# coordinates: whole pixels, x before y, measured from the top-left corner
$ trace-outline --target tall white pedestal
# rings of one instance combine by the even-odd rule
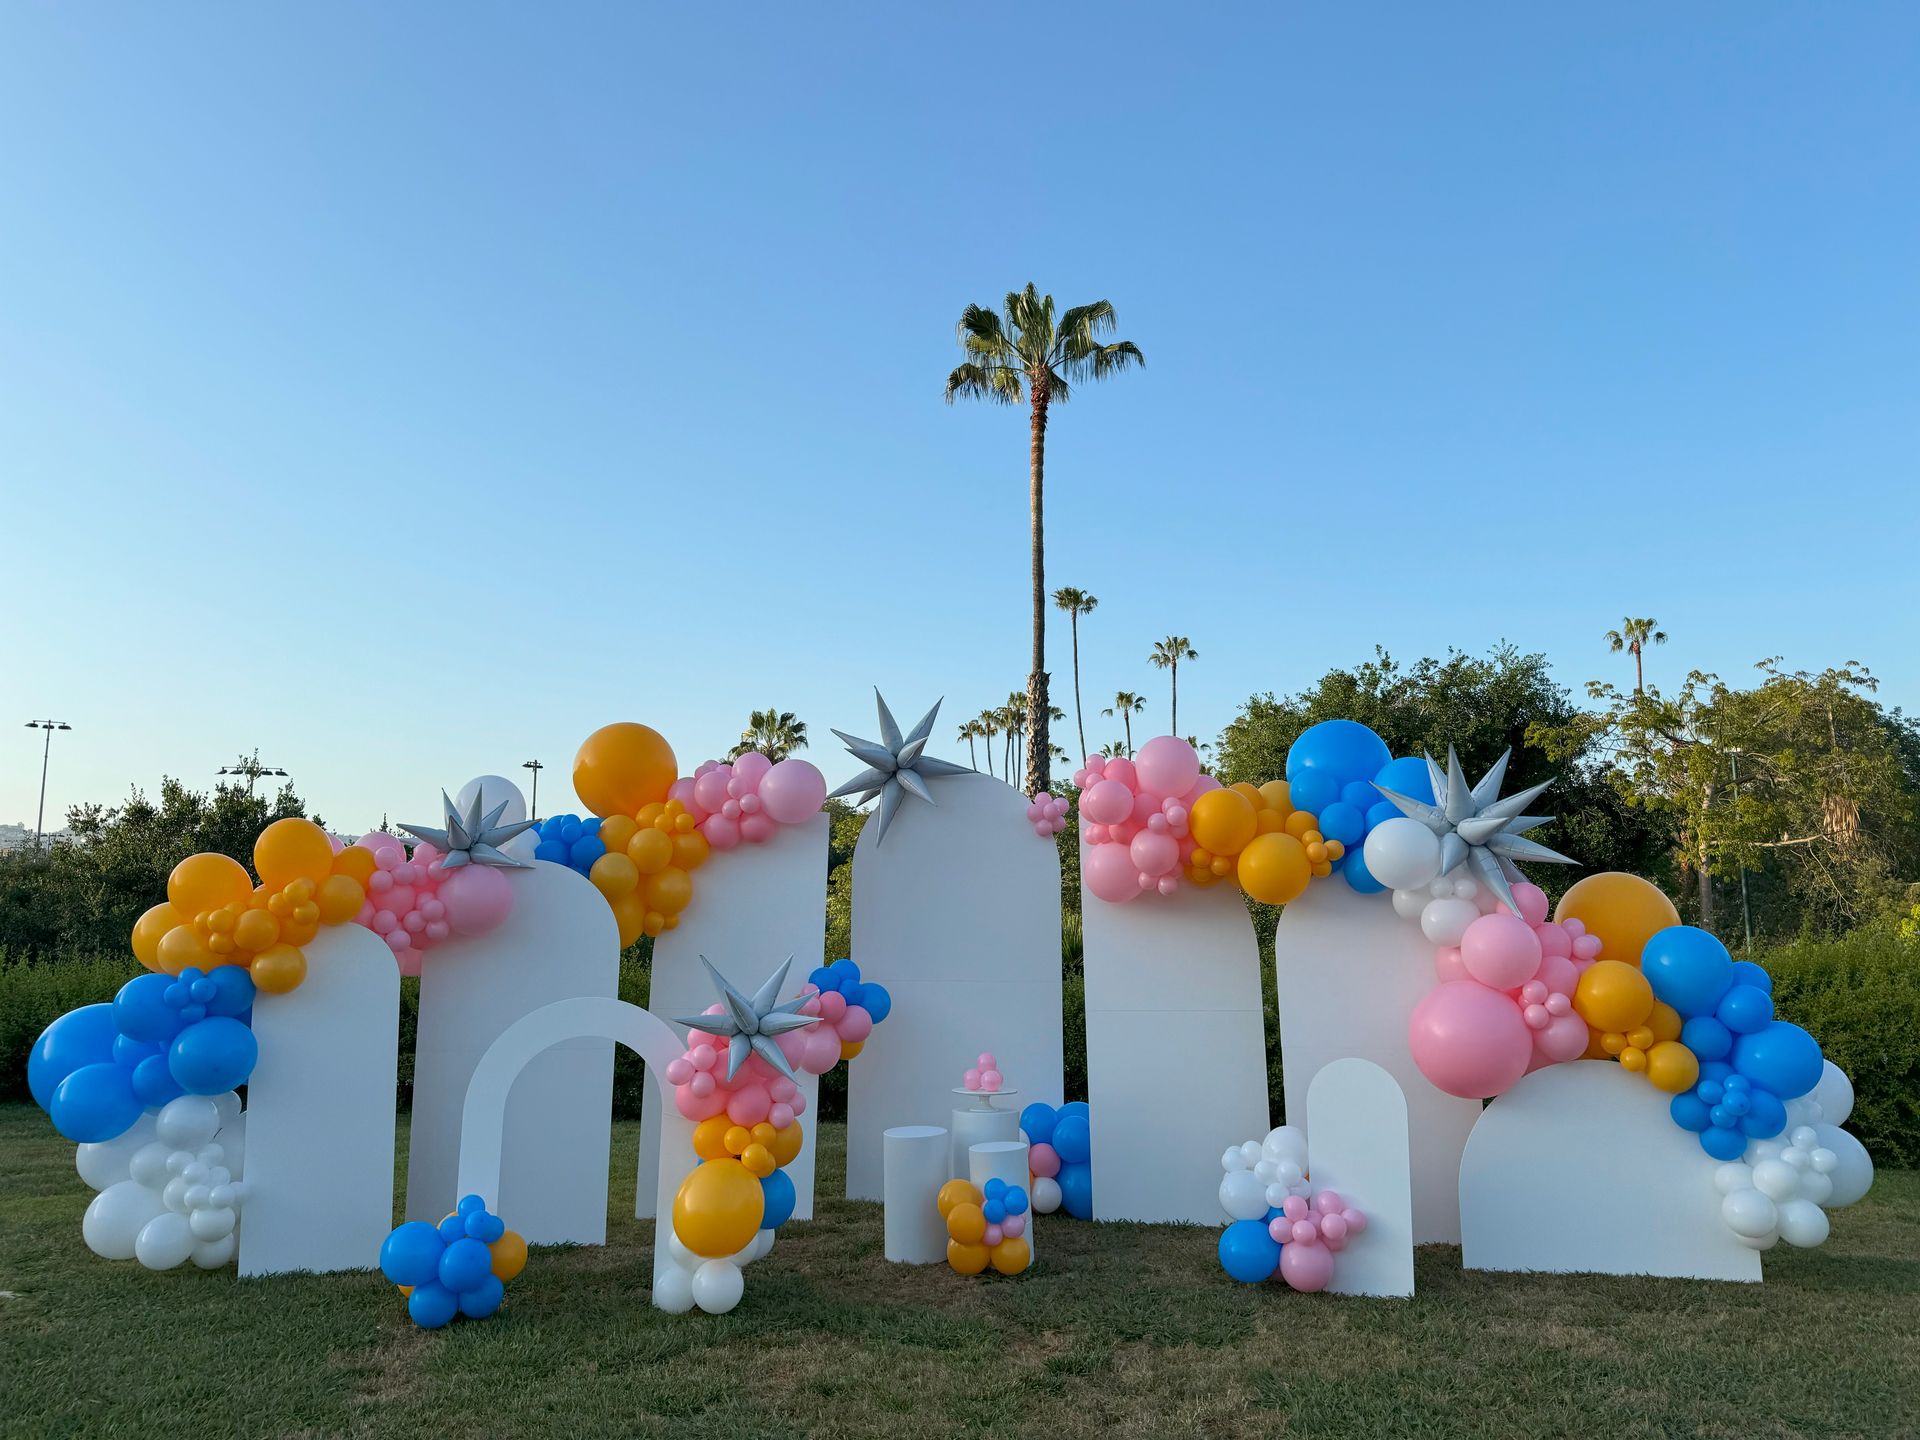
[[[944,1259],[947,1236],[936,1202],[940,1188],[949,1178],[948,1131],[936,1126],[891,1127],[884,1135],[884,1252],[886,1260],[909,1264],[934,1264]]]

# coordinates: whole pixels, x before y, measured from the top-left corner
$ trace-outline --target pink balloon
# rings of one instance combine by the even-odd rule
[[[777,1129],[784,1129],[793,1122],[796,1114],[791,1103],[781,1102],[774,1102],[771,1106],[769,1112],[769,1122]]]
[[[1538,887],[1526,882],[1516,882],[1510,886],[1520,910],[1520,917],[1531,927],[1540,926],[1546,922],[1550,907],[1546,893]]]
[[[1177,839],[1164,831],[1143,830],[1133,838],[1128,850],[1129,860],[1141,874],[1156,877],[1166,874],[1174,869],[1179,860],[1179,845]]]
[[[1524,1074],[1533,1050],[1533,1036],[1512,1000],[1497,991],[1472,981],[1437,984],[1414,1008],[1408,1023],[1408,1044],[1413,1060],[1424,1076],[1439,1089],[1464,1098],[1487,1099],[1506,1090]]]
[[[1052,1178],[1058,1175],[1062,1163],[1057,1153],[1049,1143],[1035,1143],[1030,1146],[1029,1155],[1029,1170],[1037,1178]]]
[[[1565,1062],[1579,1059],[1587,1047],[1589,1035],[1586,1023],[1579,1015],[1570,1012],[1551,1017],[1544,1029],[1534,1032],[1534,1044],[1541,1054],[1553,1062]]]
[[[1123,845],[1130,843],[1134,836],[1140,832],[1141,826],[1130,818],[1110,827],[1110,835],[1113,842]]]
[[[1081,796],[1081,812],[1084,818],[1097,824],[1111,825],[1127,819],[1132,813],[1133,795],[1130,789],[1117,779],[1109,777],[1097,781]]]
[[[688,1059],[684,1055],[670,1062],[664,1071],[667,1082],[677,1086],[689,1083],[696,1072]]]
[[[1214,776],[1207,774],[1201,774],[1180,798],[1183,805],[1190,809],[1193,802],[1198,796],[1212,790],[1222,788],[1222,783]]]
[[[1507,990],[1521,985],[1534,976],[1540,966],[1543,951],[1534,929],[1523,919],[1505,911],[1481,916],[1468,925],[1459,946],[1464,966],[1473,978],[1496,990]]]
[[[1434,966],[1437,978],[1442,984],[1473,979],[1464,963],[1459,946],[1446,946],[1436,948]]]
[[[824,1074],[839,1062],[840,1054],[840,1043],[834,1031],[821,1024],[803,1032],[806,1038],[800,1067],[812,1074]]]
[[[1333,1277],[1334,1255],[1323,1245],[1294,1243],[1285,1245],[1281,1252],[1280,1273],[1287,1284],[1297,1291],[1311,1293],[1323,1290]]]
[[[1152,792],[1142,789],[1134,795],[1130,818],[1135,825],[1146,827],[1153,820],[1160,817],[1162,797]]]
[[[382,848],[398,846],[400,842],[393,836],[383,831],[375,831],[364,834],[355,843],[377,855]]]
[[[848,1006],[843,1016],[834,1029],[843,1043],[859,1043],[868,1038],[874,1028],[870,1013],[861,1006]]]
[[[750,751],[733,761],[730,791],[736,795],[757,791],[762,780],[774,766],[769,756],[757,751]]]
[[[1175,736],[1163,735],[1149,740],[1138,750],[1134,763],[1142,786],[1162,796],[1181,796],[1189,790],[1198,776],[1200,767],[1197,753],[1189,743]]]
[[[503,870],[490,866],[470,865],[442,874],[437,896],[445,908],[447,922],[455,934],[475,937],[490,932],[506,919],[512,908],[512,887]]]
[[[730,851],[741,843],[741,832],[739,822],[722,814],[712,814],[697,827],[714,851]]]
[[[731,776],[731,766],[718,766],[695,777],[693,784],[693,796],[699,807],[710,815],[718,812],[728,798],[728,783]]]
[[[778,823],[764,813],[750,813],[742,816],[738,823],[739,835],[743,842],[759,844],[769,841],[778,833]],[[746,797],[750,800],[757,797]]]
[[[780,824],[800,824],[818,812],[825,803],[827,789],[824,777],[817,767],[805,760],[790,758],[774,764],[760,782],[759,793],[767,814]]]
[[[696,1122],[710,1118],[725,1110],[728,1097],[725,1092],[711,1088],[711,1080],[708,1076],[709,1086],[705,1094],[696,1094],[694,1085],[677,1087],[675,1091],[675,1106],[685,1118]]]
[[[1134,760],[1123,757],[1114,757],[1107,760],[1104,770],[1104,777],[1122,783],[1130,792],[1140,786]]]
[[[1107,843],[1092,847],[1084,856],[1084,880],[1087,889],[1099,899],[1112,903],[1124,903],[1138,895],[1138,868],[1132,860],[1128,846],[1116,843]]]
[[[771,1107],[770,1097],[763,1085],[751,1084],[735,1090],[728,1100],[726,1108],[727,1115],[735,1124],[750,1126],[768,1118]]]
[[[818,1012],[822,1018],[830,1024],[840,1021],[847,1011],[848,1003],[845,996],[837,991],[828,991],[818,996]]]
[[[1544,956],[1572,957],[1573,936],[1562,925],[1550,924],[1536,927],[1536,932]]]
[[[1550,992],[1570,995],[1576,987],[1579,973],[1573,961],[1562,956],[1548,955],[1542,961],[1536,977]]]
[[[990,1223],[986,1228],[983,1238],[983,1243],[990,1247],[1000,1244],[1004,1238],[1003,1224]]]
[[[410,947],[397,953],[395,957],[398,964],[399,973],[404,977],[420,977],[424,956],[419,949]]]
[[[1009,1238],[1018,1238],[1026,1232],[1027,1218],[1024,1213],[1019,1215],[1010,1215],[1001,1224],[1003,1235]]]

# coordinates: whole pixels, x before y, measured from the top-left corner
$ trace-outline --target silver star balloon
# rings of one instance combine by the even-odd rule
[[[477,793],[465,816],[460,813],[454,801],[443,792],[445,828],[401,824],[400,829],[442,851],[444,869],[452,869],[474,864],[505,868],[533,868],[525,862],[503,852],[498,847],[531,827],[535,822],[528,819],[503,825],[498,822],[509,802],[505,802],[482,814],[482,797]]]
[[[902,734],[882,695],[875,690],[882,741],[864,740],[833,729],[850,753],[869,767],[832,792],[834,798],[859,792],[859,804],[880,796],[875,843],[880,843],[906,795],[911,794],[931,805],[936,803],[927,784],[928,779],[973,773],[966,767],[923,754],[940,706],[939,700],[907,734]]]
[[[727,981],[704,954],[699,957],[710,975],[724,1008],[722,1013],[675,1018],[675,1024],[729,1038],[727,1078],[731,1082],[751,1054],[756,1054],[787,1078],[798,1082],[799,1077],[773,1037],[780,1034],[816,1024],[819,1017],[797,1013],[810,997],[802,995],[777,1005],[775,1001],[793,962],[790,955],[750,998]]]
[[[1521,860],[1574,865],[1575,860],[1523,836],[1523,832],[1551,822],[1552,816],[1521,814],[1525,807],[1549,788],[1550,780],[1503,799],[1497,798],[1512,752],[1505,751],[1478,783],[1469,789],[1455,750],[1450,745],[1445,775],[1430,756],[1424,755],[1437,804],[1427,804],[1377,784],[1375,788],[1406,816],[1420,822],[1439,837],[1441,844],[1441,876],[1449,873],[1464,861],[1516,914],[1520,912],[1511,890],[1511,882],[1525,879],[1515,862]]]

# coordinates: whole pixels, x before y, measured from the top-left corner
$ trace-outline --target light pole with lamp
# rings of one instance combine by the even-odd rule
[[[538,820],[537,798],[538,776],[541,769],[545,768],[541,762],[536,759],[523,763],[521,768],[529,770],[532,774],[532,782],[529,819]]]
[[[235,764],[221,767],[216,773],[220,776],[245,777],[248,783],[248,793],[251,798],[257,780],[264,776],[285,778],[289,773],[282,768],[264,766],[259,762],[257,747],[251,757],[242,756]]]
[[[55,730],[68,731],[72,728],[68,723],[50,720],[26,722],[26,727],[46,730],[45,741],[43,745],[43,768],[35,833],[35,847],[36,853],[41,847],[44,817],[44,807],[50,752],[51,735]]]

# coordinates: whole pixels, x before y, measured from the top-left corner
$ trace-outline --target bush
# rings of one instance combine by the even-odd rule
[[[55,963],[32,963],[0,955],[0,1101],[29,1101],[26,1066],[30,1049],[48,1024],[69,1011],[93,1003],[111,1001],[120,987],[142,969],[132,955],[75,957]]]

